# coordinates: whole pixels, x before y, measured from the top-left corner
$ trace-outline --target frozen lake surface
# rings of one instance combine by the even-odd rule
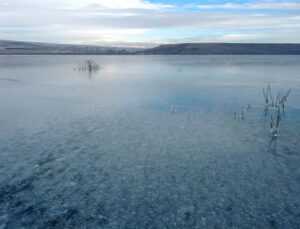
[[[228,228],[300,228],[300,56],[52,56],[0,56],[0,228]],[[275,110],[264,113],[264,102],[262,90],[269,82],[275,97],[278,90],[292,89],[279,125],[279,136],[274,139],[270,133],[270,116]],[[90,74],[74,70],[79,62],[90,57],[101,66],[100,71]],[[252,108],[245,113],[245,120],[234,119],[235,112],[240,113],[241,107],[249,104]]]

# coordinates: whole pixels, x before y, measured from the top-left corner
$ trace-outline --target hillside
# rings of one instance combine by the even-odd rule
[[[0,54],[129,54],[136,51],[141,49],[129,48],[107,47],[88,45],[78,45],[58,44],[50,43],[30,42],[14,41],[0,40]]]
[[[46,43],[32,42],[10,41],[0,40],[0,55],[13,54],[68,54],[72,55],[79,54],[77,55],[84,54],[107,55],[135,54],[140,55],[140,54],[153,55],[300,55],[300,44],[271,44],[239,43],[191,43],[175,44],[161,45],[157,47],[148,49],[121,47],[110,47],[90,45],[80,45],[60,44]]]
[[[144,54],[151,54],[158,55],[156,54],[167,55],[206,55],[210,54],[235,55],[270,55],[277,55],[284,54],[295,55],[300,54],[300,44],[262,44],[230,43],[186,43],[184,44],[177,44],[163,45],[150,49],[143,51]]]

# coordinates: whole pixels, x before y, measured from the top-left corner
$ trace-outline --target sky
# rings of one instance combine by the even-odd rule
[[[223,0],[206,0],[202,1],[196,0],[87,0],[0,0],[0,40],[9,40],[77,44],[87,44],[113,46],[152,47],[161,44],[195,42],[224,42],[247,43],[300,43],[300,0],[291,0],[287,1],[273,0],[254,1],[240,0],[227,1]]]

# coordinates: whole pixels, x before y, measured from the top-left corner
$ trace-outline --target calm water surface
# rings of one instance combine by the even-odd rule
[[[0,228],[300,228],[300,56],[0,56]],[[281,115],[278,138],[272,138],[270,132],[270,115],[275,116],[276,110],[271,109],[265,114],[262,90],[270,83],[275,98],[278,90],[292,90],[286,104],[286,110]],[[76,71],[79,62],[91,58],[101,66],[99,71],[90,74]],[[240,114],[243,106],[250,104],[251,109],[245,113],[245,120],[234,119],[234,113]]]

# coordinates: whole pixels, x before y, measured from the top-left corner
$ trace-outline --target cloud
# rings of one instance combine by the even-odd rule
[[[197,4],[189,4],[185,6],[188,8],[194,8],[206,10],[218,9],[216,10],[223,9],[235,9],[256,10],[299,10],[300,8],[300,3],[292,2],[278,2],[267,1],[263,2],[258,2],[238,3],[234,3],[214,4],[201,4],[195,5]]]
[[[169,4],[156,3],[152,3],[148,1],[144,0],[66,0],[62,1],[58,0],[42,0],[44,1],[38,0],[3,0],[1,4],[2,6],[20,8],[30,8],[35,9],[39,8],[58,9],[75,9],[87,7],[111,9],[150,9],[155,10],[171,8],[174,6]]]
[[[174,7],[172,5],[156,3],[150,3],[149,1],[135,0],[126,0],[128,1],[120,0],[89,0],[89,5],[93,7],[105,8],[116,9],[150,9],[155,10],[172,8]]]
[[[296,11],[289,11],[282,13],[267,11],[242,11],[238,10],[230,11],[222,9],[235,8],[244,8],[261,9],[268,6],[273,8],[281,6],[290,7],[292,3],[275,2],[260,2],[235,4],[229,3],[218,5],[221,10],[216,10],[216,5],[198,5],[192,7],[202,8],[196,11],[172,5],[139,0],[71,0],[46,0],[42,1],[34,0],[0,0],[0,39],[69,43],[108,44],[128,44],[146,46],[153,44],[181,41],[197,42],[202,41],[269,42],[274,41],[299,42],[300,26],[300,14]],[[293,33],[287,31],[293,30]],[[164,31],[163,33],[157,31]]]

